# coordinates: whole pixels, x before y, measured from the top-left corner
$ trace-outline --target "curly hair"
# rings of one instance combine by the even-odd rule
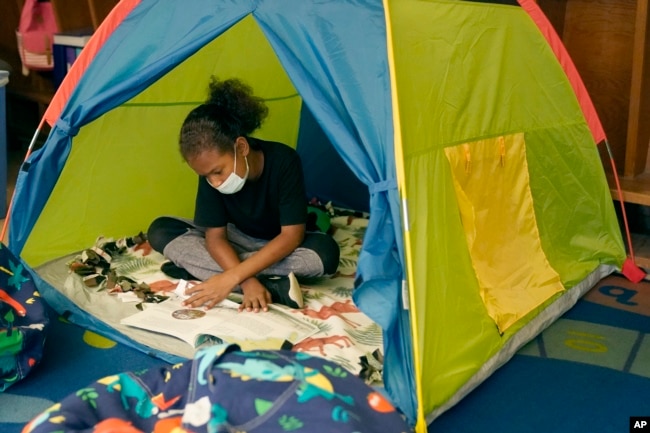
[[[222,81],[213,76],[209,85],[209,96],[205,103],[195,108],[187,115],[181,128],[179,141],[181,154],[185,160],[195,156],[206,150],[217,149],[221,152],[234,152],[233,143],[240,136],[248,136],[254,131],[259,128],[268,114],[268,109],[262,98],[253,95],[252,88],[238,79],[230,79]]]

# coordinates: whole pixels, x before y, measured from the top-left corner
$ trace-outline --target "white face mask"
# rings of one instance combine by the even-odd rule
[[[206,180],[211,186],[223,194],[234,194],[242,189],[248,177],[249,173],[249,167],[246,156],[245,158],[246,166],[246,170],[245,174],[243,178],[236,174],[237,153],[235,148],[235,158],[233,171],[228,177],[228,178],[217,187],[213,186],[209,181],[207,177]]]

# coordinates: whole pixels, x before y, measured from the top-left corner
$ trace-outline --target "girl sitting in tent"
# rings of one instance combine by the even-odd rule
[[[188,306],[212,308],[239,287],[244,294],[240,310],[254,311],[267,310],[268,303],[275,302],[298,308],[303,306],[302,295],[296,277],[315,277],[335,273],[339,260],[339,245],[326,233],[306,231],[307,201],[301,164],[297,151],[284,144],[250,137],[251,133],[259,128],[269,111],[261,98],[254,96],[250,87],[236,79],[220,81],[213,77],[209,86],[209,99],[188,114],[180,130],[180,151],[185,161],[199,175],[194,220],[162,216],[153,221],[148,231],[148,239],[153,248],[170,260],[162,265],[162,271],[171,277],[203,281],[186,291]]]

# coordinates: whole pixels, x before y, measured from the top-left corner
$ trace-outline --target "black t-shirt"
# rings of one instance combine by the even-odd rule
[[[247,137],[252,148],[264,152],[264,164],[261,176],[253,181],[248,179],[241,190],[233,194],[223,194],[210,186],[204,177],[200,177],[196,200],[194,221],[196,225],[203,227],[223,227],[232,222],[238,229],[252,237],[270,240],[280,233],[281,226],[306,223],[307,216],[307,203],[302,166],[297,152],[285,144],[260,140]],[[238,159],[237,163],[246,164]]]

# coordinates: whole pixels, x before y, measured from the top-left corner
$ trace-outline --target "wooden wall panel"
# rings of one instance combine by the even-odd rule
[[[632,48],[634,41],[634,25],[636,5],[636,0],[570,0],[567,6],[563,39],[593,101],[606,133],[619,173],[624,170],[626,154],[632,68]]]

